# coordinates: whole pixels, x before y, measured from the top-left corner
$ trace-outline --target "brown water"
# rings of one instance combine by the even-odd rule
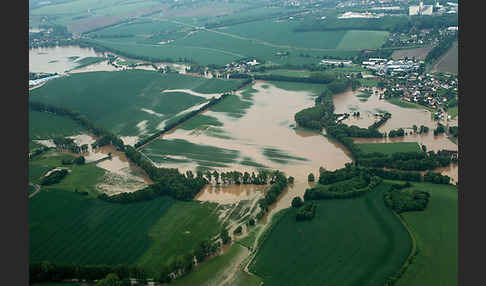
[[[268,83],[256,82],[253,87],[256,91],[253,98],[254,104],[243,117],[236,119],[220,112],[207,111],[205,115],[213,116],[225,125],[221,128],[234,140],[212,137],[203,132],[197,132],[179,129],[162,137],[166,139],[183,139],[196,144],[208,145],[233,150],[239,150],[241,158],[248,157],[257,162],[273,169],[277,169],[285,172],[287,176],[293,176],[295,180],[294,186],[275,204],[274,209],[278,210],[289,206],[292,199],[297,195],[302,196],[308,186],[307,179],[309,172],[316,174],[321,166],[329,170],[333,170],[344,167],[344,163],[351,162],[348,151],[338,143],[319,134],[301,130],[296,130],[291,127],[294,123],[294,114],[304,108],[313,106],[315,100],[309,91],[289,91],[278,88]],[[263,148],[273,148],[278,149],[289,155],[308,159],[306,161],[291,160],[287,163],[274,162],[264,156],[262,152]],[[218,171],[238,170],[242,172],[255,170],[255,168],[234,163],[227,168],[217,168]],[[195,162],[179,164],[170,164],[170,167],[177,167],[183,172],[189,169],[193,170],[198,166]],[[208,189],[204,189],[199,197],[208,196]],[[220,194],[228,197],[236,192],[232,191]],[[214,192],[211,199],[218,200]],[[237,92],[236,96],[241,96],[241,92]],[[269,88],[262,88],[265,83]]]
[[[69,59],[69,57],[78,56],[78,60],[85,57],[101,57],[103,54],[95,52],[92,48],[82,48],[78,46],[60,46],[56,47],[50,47],[29,49],[29,72],[62,73],[77,66],[75,62]]]
[[[428,151],[437,151],[445,149],[450,150],[458,150],[458,145],[454,143],[444,134],[434,136],[433,131],[438,125],[437,121],[434,121],[429,111],[417,108],[405,108],[392,104],[385,100],[380,100],[379,97],[383,92],[383,90],[373,89],[373,95],[366,101],[362,101],[355,95],[361,93],[358,91],[349,91],[334,95],[335,113],[339,113],[360,111],[361,115],[359,118],[352,116],[342,122],[351,125],[356,125],[365,128],[380,119],[373,114],[379,111],[387,111],[391,113],[392,117],[378,129],[382,132],[388,132],[393,129],[404,128],[409,135],[403,137],[389,138],[354,138],[355,143],[377,143],[400,142],[416,142],[421,145],[425,145]],[[458,168],[456,164],[455,167],[450,167],[438,169],[442,174],[450,176],[456,183],[458,179]],[[428,134],[413,134],[412,128],[414,124],[418,126],[423,125],[430,127]],[[446,126],[458,126],[457,118],[453,120],[441,120],[440,122]],[[378,94],[374,93],[378,90]]]

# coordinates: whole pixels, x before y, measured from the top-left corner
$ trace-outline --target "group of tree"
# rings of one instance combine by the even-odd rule
[[[457,126],[450,126],[449,129],[449,133],[455,137],[457,138],[459,134],[459,127]]]
[[[389,131],[388,136],[388,137],[392,138],[397,137],[401,137],[405,136],[405,132],[403,128],[397,128],[399,129],[391,130]]]
[[[427,206],[430,197],[430,193],[423,191],[411,189],[406,189],[411,187],[411,184],[408,182],[404,184],[393,184],[384,194],[384,198],[385,204],[396,212],[400,213],[408,211],[423,211]]]
[[[260,212],[256,215],[257,219],[261,219],[268,210],[269,206],[273,204],[277,199],[278,195],[286,188],[288,184],[288,180],[284,173],[277,170],[271,173],[271,178],[270,182],[271,186],[267,191],[264,198],[259,200]]]
[[[314,218],[316,211],[317,206],[315,203],[311,202],[307,202],[298,208],[298,209],[296,213],[296,220],[299,221],[311,220]]]
[[[305,201],[313,200],[332,199],[342,199],[358,197],[367,193],[381,183],[382,179],[379,177],[374,175],[366,168],[360,168],[347,163],[346,167],[333,171],[322,171],[319,180],[319,185],[305,190],[304,197]]]
[[[56,170],[52,172],[47,176],[43,177],[40,183],[40,184],[44,186],[48,185],[52,185],[57,183],[61,181],[68,173],[68,170],[64,169],[59,169],[61,170]]]
[[[438,123],[438,125],[436,129],[434,129],[434,136],[436,136],[440,134],[445,133],[446,130],[444,125],[440,123]]]
[[[88,144],[84,144],[80,146],[77,145],[72,138],[56,137],[57,138],[53,138],[53,142],[56,146],[57,149],[66,150],[68,150],[74,153],[82,153],[87,152],[88,148]]]
[[[64,165],[73,165],[71,164],[81,165],[85,164],[85,157],[83,156],[79,156],[72,159],[62,159],[61,163]]]

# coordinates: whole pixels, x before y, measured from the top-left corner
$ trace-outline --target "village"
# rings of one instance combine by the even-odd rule
[[[450,114],[446,119],[445,108],[457,105],[458,81],[457,76],[450,74],[434,74],[423,72],[424,66],[423,61],[406,60],[398,60],[398,61],[376,58],[372,58],[367,61],[363,61],[363,67],[369,69],[380,78],[379,87],[384,88],[383,99],[400,98],[400,101],[418,104],[430,109],[435,110],[434,114],[434,118],[438,120],[451,120]]]

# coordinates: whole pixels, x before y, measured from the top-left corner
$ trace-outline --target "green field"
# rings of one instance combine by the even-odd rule
[[[401,214],[411,230],[416,240],[419,252],[414,261],[408,268],[404,274],[397,282],[396,286],[412,286],[431,285],[456,286],[458,282],[458,192],[457,187],[449,185],[439,185],[428,183],[413,183],[413,188],[419,190],[428,191],[431,195],[430,200],[426,209],[421,212],[406,212]]]
[[[356,199],[315,201],[317,205],[317,213],[312,221],[297,222],[295,218],[296,209],[289,209],[277,223],[268,236],[259,250],[250,270],[264,279],[265,285],[361,285],[381,285],[400,268],[411,251],[412,243],[407,231],[393,213],[385,206],[382,192],[390,186],[382,183],[374,191]]]
[[[86,133],[86,129],[81,126],[74,121],[68,118],[44,112],[29,111],[29,137],[35,139],[45,139],[57,137],[63,137],[76,135]]]
[[[399,142],[395,143],[362,143],[357,146],[365,153],[372,153],[376,152],[383,153],[389,155],[398,152],[420,152],[420,146],[415,142]]]
[[[150,273],[165,263],[169,263],[175,257],[186,253],[192,250],[194,246],[202,240],[210,238],[220,230],[217,217],[213,212],[215,206],[196,202],[183,202],[175,201],[169,197],[160,197],[154,200],[128,204],[107,203],[95,198],[90,198],[75,193],[58,190],[44,191],[30,199],[30,220],[29,226],[30,236],[30,261],[38,261],[47,260],[60,263],[99,264],[136,264],[145,268]]]
[[[156,72],[141,70],[127,70],[129,71],[105,72],[91,72],[75,74],[48,82],[43,86],[32,91],[29,100],[38,101],[75,110],[87,116],[90,120],[115,133],[122,136],[133,136],[152,133],[164,127],[162,122],[172,118],[182,111],[208,101],[202,97],[179,92],[161,93],[164,89],[189,89],[202,93],[220,93],[235,89],[241,82],[236,80],[202,79],[204,78],[175,74],[161,74]]]
[[[57,184],[49,185],[49,189],[73,191],[76,189],[80,192],[87,192],[93,195],[99,194],[96,188],[96,184],[100,182],[106,170],[100,168],[93,164],[76,165],[76,164],[66,166],[62,165],[62,159],[73,159],[74,156],[65,154],[61,155],[55,155],[52,153],[48,153],[29,161],[29,179],[31,182],[39,184],[46,172],[57,167],[65,167],[72,171]]]
[[[220,226],[217,215],[214,211],[216,205],[208,203],[188,202],[177,201],[169,208],[165,214],[158,219],[148,232],[151,242],[150,246],[146,252],[137,260],[137,264],[150,271],[156,272],[160,265],[171,263],[177,255],[181,255],[196,248],[199,242],[205,239],[211,238],[218,234],[220,230]]]

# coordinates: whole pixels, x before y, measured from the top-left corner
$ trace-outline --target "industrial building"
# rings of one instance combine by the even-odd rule
[[[410,16],[417,15],[432,15],[433,13],[433,5],[424,5],[422,1],[421,1],[418,6],[409,6],[409,14]]]

